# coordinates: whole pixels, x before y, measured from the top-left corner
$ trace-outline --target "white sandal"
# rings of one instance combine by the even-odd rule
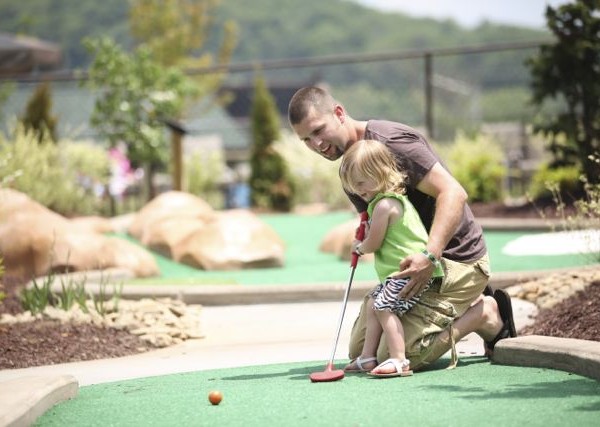
[[[370,363],[368,362],[373,362],[377,363],[377,361],[376,357],[368,357],[363,359],[360,356],[351,362],[351,364],[355,362],[359,369],[350,369],[344,368],[344,372],[351,373],[362,373],[369,372],[370,370],[363,367],[363,364]]]
[[[410,363],[408,359],[401,360],[394,358],[390,358],[380,364],[375,368],[367,373],[370,375],[381,378],[400,377],[410,376],[413,375],[413,371],[409,369]],[[387,364],[392,364],[395,368],[395,372],[389,373],[378,373],[372,372],[375,370]]]

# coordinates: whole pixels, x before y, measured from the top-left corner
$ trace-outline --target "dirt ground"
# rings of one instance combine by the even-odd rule
[[[10,325],[0,325],[0,369],[12,369],[79,361],[118,357],[139,353],[153,349],[150,345],[137,337],[125,331],[91,325],[62,325],[57,321],[39,321]],[[536,318],[535,323],[520,333],[524,335],[542,335],[600,341],[600,282],[589,283],[586,290],[575,295],[549,310],[542,310]],[[5,293],[6,297],[0,304],[0,315],[4,313],[16,314],[22,311],[18,295],[25,283],[10,277],[4,277],[0,286],[0,291]],[[539,218],[539,212],[531,209],[516,209],[506,208],[501,205],[474,205],[473,209],[477,217],[496,216],[504,217]]]

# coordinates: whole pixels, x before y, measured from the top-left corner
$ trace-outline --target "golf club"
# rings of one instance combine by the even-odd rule
[[[341,311],[338,323],[333,347],[330,358],[323,372],[314,372],[310,374],[310,380],[313,382],[325,382],[336,381],[344,378],[344,371],[340,369],[334,369],[334,360],[346,308],[353,279],[359,256],[357,253],[352,253],[351,258],[351,272],[348,284],[345,292]],[[362,212],[360,218],[360,223],[358,229],[357,227],[355,238],[361,241],[364,239],[366,223],[368,220],[368,216],[367,212]]]

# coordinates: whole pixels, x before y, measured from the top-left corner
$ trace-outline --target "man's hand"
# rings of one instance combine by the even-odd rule
[[[395,278],[410,278],[409,281],[399,294],[399,297],[405,299],[409,299],[421,292],[425,287],[431,278],[436,266],[422,253],[416,253],[404,258],[400,263],[400,272],[391,276]]]

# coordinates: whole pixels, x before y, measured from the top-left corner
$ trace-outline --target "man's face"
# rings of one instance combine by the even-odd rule
[[[333,112],[325,113],[319,112],[315,108],[311,107],[308,114],[304,120],[293,126],[295,132],[308,148],[325,158],[332,161],[336,160],[342,156],[348,143],[348,135],[343,123],[345,118],[343,108],[338,105]]]

